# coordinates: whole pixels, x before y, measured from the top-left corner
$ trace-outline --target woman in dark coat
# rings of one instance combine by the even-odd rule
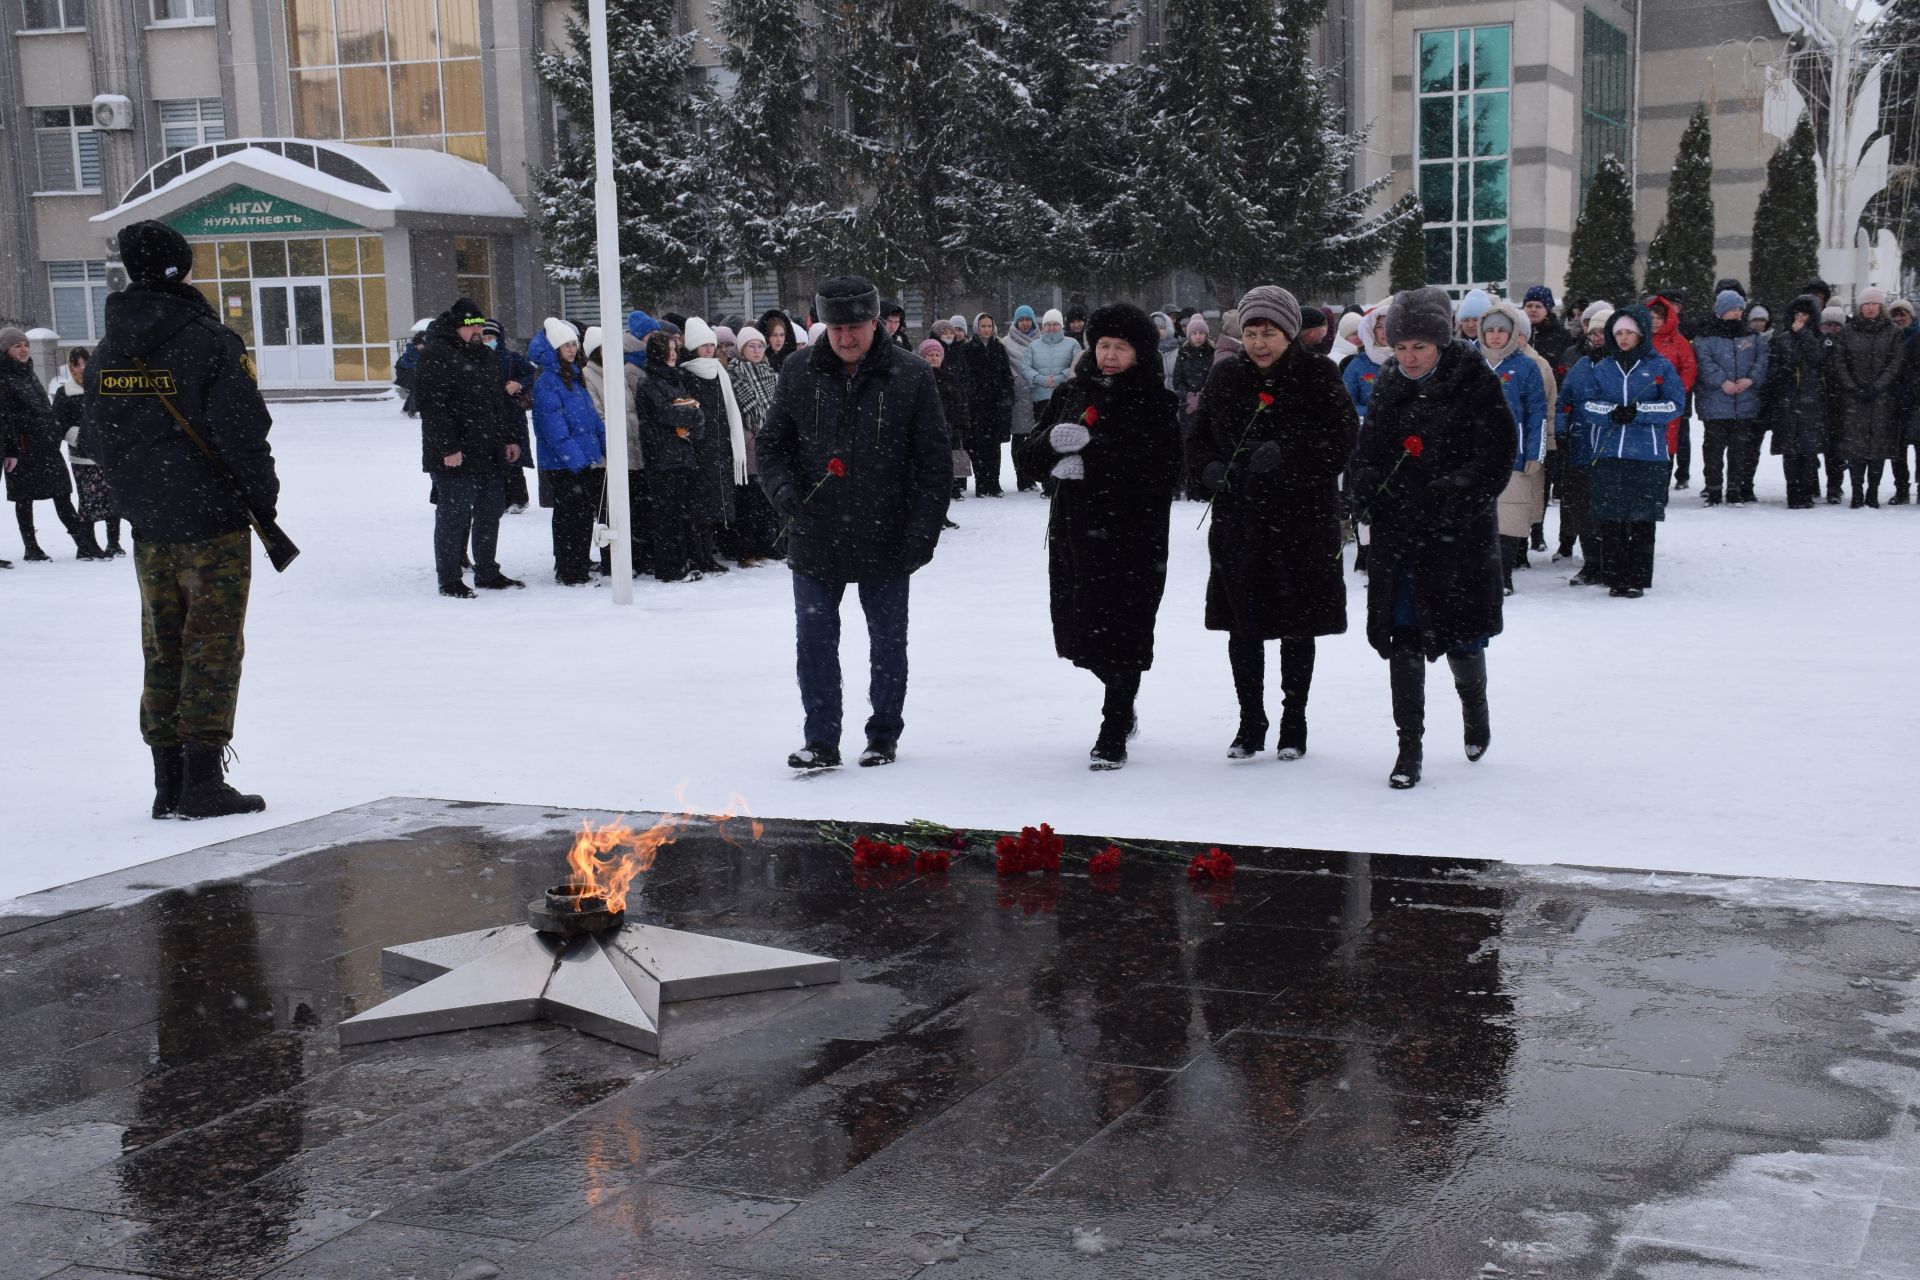
[[[1087,346],[1071,379],[1054,394],[1055,426],[1029,433],[1019,445],[1029,470],[1056,479],[1048,539],[1051,611],[1057,655],[1098,676],[1105,687],[1102,726],[1089,758],[1093,770],[1122,768],[1135,720],[1134,705],[1142,673],[1152,666],[1155,623],[1165,585],[1171,504],[1182,458],[1175,396],[1164,385],[1155,327],[1144,312],[1128,304],[1112,304],[1095,310],[1085,330]]]
[[[736,489],[745,479],[744,427],[730,377],[717,357],[717,335],[701,317],[691,317],[684,326],[684,347],[678,364],[687,393],[698,402],[709,428],[696,438],[702,464],[691,495],[695,542],[694,567],[707,575],[730,571],[718,557],[722,546],[731,555],[739,551],[730,532],[736,516]],[[736,454],[733,437],[740,436],[740,448]]]
[[[981,312],[974,317],[974,333],[967,343],[968,396],[970,407],[967,447],[973,466],[976,496],[1002,496],[1001,469],[1002,449],[1010,437],[1014,397],[1017,390],[1006,346],[997,335],[997,326],[991,313]]]
[[[77,518],[90,532],[93,523],[104,522],[108,538],[101,559],[126,555],[121,540],[121,517],[100,468],[80,451],[78,439],[84,419],[84,377],[91,354],[86,347],[74,347],[69,352],[67,361],[51,392],[52,404],[56,420],[66,444],[77,496]]]
[[[1819,327],[1821,309],[1813,296],[1804,294],[1789,305],[1786,323],[1772,334],[1765,422],[1772,434],[1771,452],[1783,458],[1789,510],[1813,509],[1820,490],[1819,459],[1826,446],[1827,396],[1824,374],[1826,344]]]
[[[16,505],[17,521],[28,562],[51,560],[37,540],[32,510],[34,501],[51,500],[60,521],[74,539],[80,560],[109,558],[99,547],[90,525],[81,525],[71,499],[72,480],[60,448],[63,433],[45,391],[34,370],[26,334],[17,327],[0,328],[0,433],[6,437],[6,454],[14,461],[5,478],[6,497]]]
[[[1467,758],[1477,762],[1490,744],[1485,652],[1489,638],[1502,630],[1502,581],[1495,502],[1510,477],[1517,431],[1498,378],[1472,348],[1452,339],[1452,303],[1443,290],[1430,287],[1396,294],[1389,309],[1386,332],[1395,357],[1377,382],[1352,465],[1354,504],[1372,531],[1368,585],[1368,640],[1390,664],[1393,709],[1400,749],[1388,783],[1397,790],[1416,786],[1421,776],[1426,663],[1447,656],[1461,701]]]
[[[1829,371],[1839,384],[1844,415],[1839,431],[1839,447],[1848,464],[1852,508],[1879,506],[1877,489],[1886,464],[1901,446],[1903,425],[1897,412],[1904,345],[1900,331],[1884,313],[1886,294],[1876,286],[1861,291],[1856,312],[1839,335],[1833,369]]]
[[[754,327],[761,333],[767,345],[766,360],[776,372],[783,366],[788,356],[796,349],[790,324],[785,313],[777,307],[764,312]]]
[[[645,341],[646,362],[637,397],[638,418],[652,523],[651,545],[655,576],[661,581],[679,581],[703,576],[694,568],[695,544],[692,508],[693,490],[702,465],[697,439],[707,428],[703,412],[687,385],[694,380],[679,369],[680,343],[679,335],[656,328]]]
[[[1264,749],[1268,721],[1264,702],[1264,642],[1281,641],[1282,716],[1276,756],[1295,760],[1307,750],[1306,716],[1318,636],[1344,633],[1347,627],[1339,481],[1356,444],[1356,410],[1334,365],[1296,342],[1302,312],[1292,293],[1273,285],[1251,289],[1238,306],[1241,350],[1214,368],[1201,396],[1188,446],[1188,465],[1212,500],[1205,626],[1226,633],[1239,709],[1239,725],[1228,758],[1247,759]]]

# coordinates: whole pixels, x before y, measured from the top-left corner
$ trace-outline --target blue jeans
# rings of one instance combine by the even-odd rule
[[[797,673],[805,717],[805,741],[810,745],[837,747],[841,736],[843,716],[842,678],[839,657],[841,630],[840,610],[847,583],[822,581],[795,570],[792,574],[796,614]],[[869,699],[873,712],[865,727],[868,741],[896,743],[904,726],[902,716],[908,676],[907,649],[910,577],[856,584],[870,635],[870,676]]]
[[[505,478],[499,474],[471,475],[443,472],[433,477],[437,499],[434,535],[436,573],[441,584],[462,580],[461,560],[470,536],[476,580],[497,576],[501,572],[496,558],[499,524],[506,507]]]

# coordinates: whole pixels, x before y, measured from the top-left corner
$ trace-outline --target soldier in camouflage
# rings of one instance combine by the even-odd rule
[[[261,811],[262,797],[242,794],[226,783],[223,759],[234,729],[251,573],[250,510],[271,520],[279,486],[267,437],[271,422],[240,337],[222,324],[212,306],[190,283],[193,253],[182,235],[150,220],[123,229],[118,242],[131,285],[106,301],[106,332],[87,371],[82,453],[96,461],[118,508],[131,523],[140,596],[145,677],[140,706],[141,733],[152,752],[156,782],[152,816],[198,818]],[[176,423],[174,410],[190,422],[231,475],[222,475]]]

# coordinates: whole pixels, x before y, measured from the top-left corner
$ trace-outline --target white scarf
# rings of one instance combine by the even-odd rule
[[[704,380],[718,380],[726,407],[735,486],[747,484],[747,467],[744,428],[731,380],[716,357],[700,357],[680,362],[679,368]]]

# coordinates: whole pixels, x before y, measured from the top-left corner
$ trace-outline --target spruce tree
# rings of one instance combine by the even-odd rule
[[[1609,153],[1602,157],[1591,182],[1573,234],[1565,290],[1568,299],[1607,300],[1620,307],[1637,300],[1634,269],[1637,255],[1634,235],[1632,194],[1626,167],[1619,158]]]
[[[1424,287],[1428,281],[1424,218],[1416,199],[1410,214],[1402,224],[1394,242],[1389,269],[1389,289],[1394,293]]]
[[[839,214],[833,239],[836,259],[878,281],[884,291],[918,285],[932,314],[941,313],[943,291],[953,281],[984,287],[1005,277],[1007,265],[1022,251],[1024,202],[1013,183],[1001,114],[982,104],[997,82],[979,38],[981,19],[954,0],[876,0],[859,6],[841,5],[830,12],[826,47],[834,51],[829,74],[845,93],[847,113],[842,125],[828,130],[830,153],[862,200]],[[1045,139],[1026,139],[1026,146],[1047,146]]]
[[[780,296],[790,296],[799,268],[818,253],[830,210],[825,202],[826,180],[819,149],[824,121],[816,67],[817,33],[797,0],[719,0],[713,11],[720,39],[712,44],[736,82],[717,115],[710,195],[717,232],[727,264],[746,273],[772,273]]]
[[[1028,274],[1102,292],[1141,280],[1150,268],[1153,215],[1140,201],[1143,195],[1139,67],[1116,59],[1114,50],[1133,28],[1136,14],[1107,0],[1007,0],[1003,17],[984,19],[985,69],[995,79],[976,109],[999,113],[997,142],[1007,147],[1011,176],[1021,200],[1025,243],[1014,266]]]
[[[1705,103],[1697,106],[1681,138],[1668,189],[1666,216],[1648,248],[1645,283],[1645,294],[1685,298],[1688,309],[1710,311],[1718,275],[1715,248],[1715,216],[1712,187],[1711,127]]]
[[[1145,130],[1152,157],[1143,207],[1153,210],[1161,235],[1159,266],[1189,268],[1205,278],[1217,296],[1256,282],[1281,283],[1302,296],[1349,287],[1385,259],[1400,226],[1396,211],[1370,212],[1386,178],[1349,191],[1346,180],[1351,161],[1367,139],[1365,131],[1348,132],[1335,123],[1325,75],[1311,56],[1311,37],[1323,19],[1327,0],[1167,0],[1165,40],[1152,52],[1147,67],[1149,113]]]
[[[692,35],[674,35],[665,12],[640,0],[609,0],[609,56],[616,191],[620,221],[622,293],[632,302],[643,305],[705,282],[712,276],[712,224],[701,194],[710,188],[701,138],[688,122],[706,117],[710,96],[690,86]],[[574,125],[573,137],[559,148],[554,163],[532,173],[533,221],[540,237],[542,261],[553,278],[594,290],[598,285],[590,60],[584,0],[567,22],[568,52],[539,54],[537,73]]]
[[[1818,200],[1813,131],[1810,119],[1804,115],[1787,141],[1769,158],[1765,184],[1755,213],[1749,283],[1753,295],[1779,313],[1799,292],[1802,284],[1819,273]]]

